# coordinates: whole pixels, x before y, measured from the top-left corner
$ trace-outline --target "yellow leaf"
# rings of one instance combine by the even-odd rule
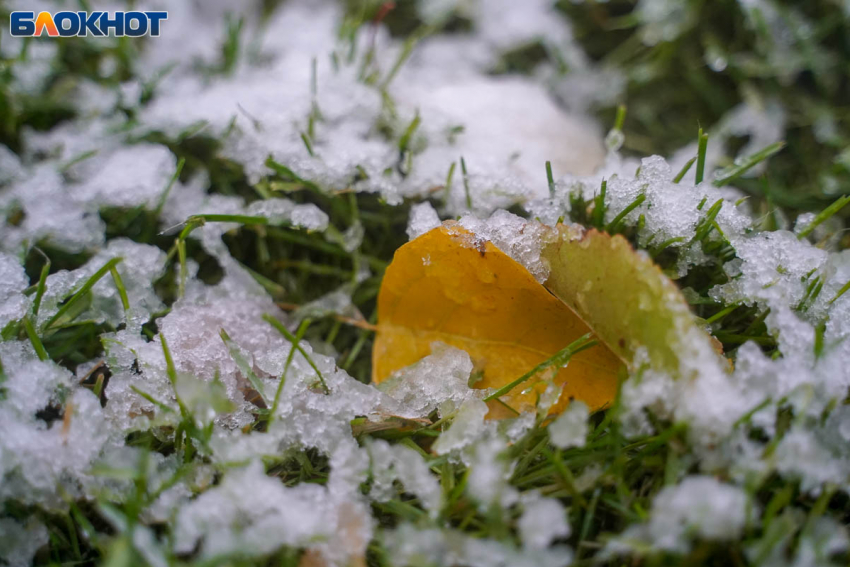
[[[564,302],[551,295],[526,269],[490,243],[477,243],[473,235],[455,223],[448,222],[399,248],[385,274],[378,300],[378,331],[373,352],[373,381],[380,382],[397,370],[416,362],[431,352],[431,343],[438,341],[466,350],[482,378],[473,385],[478,388],[498,388],[516,379],[591,330]],[[573,398],[585,401],[593,410],[610,403],[616,393],[617,375],[622,363],[604,343],[574,355],[567,367],[558,370],[554,380],[565,387],[559,403],[551,411],[558,412]],[[538,376],[500,398],[515,410],[522,411],[534,406],[545,385]],[[489,417],[505,416],[507,411],[491,402]]]

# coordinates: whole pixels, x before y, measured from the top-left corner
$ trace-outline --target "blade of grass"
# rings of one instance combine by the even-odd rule
[[[38,356],[39,360],[44,361],[48,360],[49,356],[32,323],[28,315],[23,318],[23,323],[26,333]]]
[[[724,202],[722,198],[714,203],[707,212],[705,217],[700,222],[695,231],[695,234],[691,242],[700,242],[706,239],[714,228],[715,228],[714,221],[722,208]]]
[[[88,279],[78,291],[74,293],[71,297],[44,326],[45,331],[49,329],[76,303],[105,275],[111,271],[115,266],[123,260],[123,258],[117,257],[111,259]]]
[[[551,163],[550,161],[546,161],[545,164],[548,186],[550,197],[554,199],[555,193],[555,183],[552,170]]]
[[[554,465],[560,476],[563,483],[577,504],[583,508],[587,508],[587,503],[579,491],[575,488],[575,478],[571,472],[563,461],[562,450],[558,447],[554,454],[547,450],[547,455]]]
[[[381,90],[385,91],[388,87],[411,54],[415,46],[423,39],[435,31],[433,26],[422,26],[416,30],[406,39],[398,56],[383,82],[380,85]]]
[[[684,166],[674,178],[673,181],[674,184],[678,184],[684,177],[696,161],[697,157],[695,156],[686,162]]]
[[[123,280],[120,275],[115,266],[114,266],[109,270],[118,291],[122,304],[124,310],[127,311],[130,309],[130,305],[129,300]]]
[[[722,319],[728,315],[741,305],[737,304],[732,304],[705,320],[705,324],[711,324],[718,321]]]
[[[448,203],[449,199],[453,176],[455,171],[456,163],[457,162],[453,161],[450,166],[448,172],[445,185],[444,201],[444,205]]]
[[[594,198],[594,206],[592,216],[592,222],[595,227],[599,229],[603,229],[606,209],[605,201],[607,190],[607,180],[603,179],[601,183],[600,193]]]
[[[613,129],[616,130],[622,131],[624,124],[626,116],[627,108],[624,104],[620,104],[617,108],[617,112]]]
[[[650,251],[650,255],[653,259],[657,257],[662,252],[674,244],[685,241],[685,237],[674,237],[666,240],[653,247]]]
[[[302,132],[300,135],[302,141],[306,148],[308,153],[311,157],[315,157],[315,156],[310,138],[306,133]]]
[[[713,182],[714,185],[719,187],[724,185],[739,177],[744,173],[759,163],[767,159],[782,150],[785,146],[785,142],[781,141],[770,145],[757,152],[746,157],[738,163],[719,172]]]
[[[161,213],[161,212],[174,185],[179,178],[180,175],[185,164],[185,158],[180,158],[177,164],[176,169],[159,199],[156,207],[153,212],[158,219]]]
[[[517,386],[523,383],[545,369],[555,366],[562,367],[576,354],[580,352],[596,345],[597,341],[591,338],[592,334],[588,333],[574,341],[548,359],[542,362],[515,380],[500,388],[495,392],[484,398],[484,401],[491,401],[507,394]]]
[[[231,222],[246,225],[265,225],[269,223],[268,217],[258,216],[223,214],[199,214],[189,217],[187,222],[191,223],[199,221],[208,222]]]
[[[596,510],[601,492],[600,488],[594,489],[594,491],[588,508],[584,516],[579,536],[577,547],[580,555],[582,550],[581,545],[587,538],[596,513]]]
[[[179,238],[175,244],[177,252],[180,269],[178,284],[178,297],[182,298],[184,296],[188,272],[187,264],[186,245],[185,239]]]
[[[811,223],[802,230],[797,236],[798,239],[803,239],[813,232],[815,228],[827,220],[842,209],[846,205],[850,202],[850,195],[844,195],[838,199],[815,216]]]
[[[284,165],[277,162],[269,155],[265,162],[265,166],[267,167],[283,178],[293,181],[299,184],[304,188],[315,192],[318,194],[322,194],[321,189],[314,183],[304,179],[297,175],[289,168]]]
[[[222,327],[219,334],[226,347],[227,347],[231,357],[234,361],[241,372],[260,396],[264,403],[266,408],[270,407],[269,401],[265,394],[263,383],[253,370],[241,351],[240,347],[230,338],[226,331]]]
[[[697,166],[695,174],[695,185],[697,185],[703,181],[705,169],[706,156],[708,139],[708,135],[703,133],[702,127],[698,132],[698,143]]]
[[[850,280],[848,280],[848,282],[844,284],[836,294],[828,303],[831,304],[835,302],[837,300],[850,289]]]
[[[269,425],[274,420],[289,368],[290,367],[296,351],[294,343],[288,354],[283,371],[280,378],[279,382],[269,414]],[[304,336],[312,320],[308,318],[301,321],[294,337],[296,343],[300,343]]]
[[[177,386],[177,374],[176,369],[165,335],[160,333],[161,344],[166,364],[167,375],[174,391],[176,400],[180,410],[181,416],[190,426],[194,426],[194,421],[191,417],[191,414],[178,393]]]
[[[35,248],[45,259],[45,264],[42,268],[37,286],[36,293],[32,307],[32,313],[33,319],[37,317],[41,302],[46,289],[46,280],[49,274],[51,263],[50,259],[39,248]]]
[[[411,123],[408,125],[400,139],[398,145],[399,151],[402,155],[409,150],[410,141],[421,123],[421,118],[418,111],[417,111]]]
[[[300,354],[304,357],[316,373],[321,383],[326,394],[331,393],[321,372],[312,359],[300,345],[296,340],[296,337],[279,321],[270,315],[264,313],[263,319],[270,324],[284,336],[288,340],[292,343],[294,349],[297,349]]]
[[[472,210],[472,202],[471,195],[469,187],[468,176],[467,170],[464,158],[462,157],[460,158],[463,183],[465,192],[466,206],[468,210]]]
[[[646,193],[641,193],[638,197],[627,206],[607,225],[605,230],[612,235],[618,231],[623,220],[630,212],[640,206],[646,199]]]
[[[141,390],[137,386],[131,385],[130,387],[132,391],[143,398],[150,403],[156,406],[165,412],[169,413],[173,413],[174,410],[170,407],[156,399],[149,394]]]

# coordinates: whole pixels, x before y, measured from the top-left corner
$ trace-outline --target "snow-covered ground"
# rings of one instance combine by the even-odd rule
[[[166,565],[175,555],[262,557],[284,546],[304,548],[330,565],[362,564],[370,541],[381,540],[390,564],[569,565],[576,552],[565,543],[572,530],[563,499],[517,489],[510,481],[517,462],[508,449],[537,424],[534,413],[498,422],[485,420],[484,392],[468,388],[473,363],[465,352],[442,347],[381,388],[359,382],[305,340],[293,355],[292,344],[264,315],[295,331],[298,321],[284,313],[221,241],[234,224],[209,222],[189,234],[221,265],[225,276],[214,286],[201,281],[190,259],[183,296],[167,307],[152,284],[177,265],[159,248],[122,238],[107,239],[98,211],[104,206],[157,210],[163,231],[199,214],[246,215],[308,231],[328,231],[330,217],[319,208],[278,197],[255,201],[210,192],[203,173],[165,189],[178,166],[172,151],[144,136],[154,131],[175,138],[195,129],[221,140],[220,155],[242,165],[250,183],[259,184],[274,172],[270,159],[324,191],[377,192],[389,205],[439,194],[441,199],[414,205],[408,233],[412,239],[448,217],[507,252],[543,282],[548,275],[539,226],[568,218],[578,195],[591,202],[607,179],[606,224],[642,195],[644,200],[621,219],[645,250],[666,242],[678,254],[677,277],[712,262],[698,237],[708,208],[720,203],[710,241],[726,240],[736,254],[722,266],[729,280],[710,289],[712,300],[768,310],[765,322],[781,354],[769,357],[752,341],[739,346],[733,370],[710,360],[683,360],[694,379],[638,371],[624,384],[618,419],[625,436],[652,435],[656,418],[687,425],[686,466],[659,492],[645,518],[612,535],[600,554],[687,553],[695,539],[730,541],[762,521],[764,510],[753,500],[753,488],[772,475],[799,480],[803,496],[850,490],[850,409],[844,404],[850,380],[850,292],[834,299],[850,277],[850,252],[833,252],[789,230],[761,231],[740,191],[713,184],[724,136],[749,134],[753,151],[780,139],[783,108],[741,105],[713,129],[704,182],[695,185],[693,168],[678,183],[672,180],[697,148],[638,160],[620,156],[619,131],[608,133],[584,111],[595,100],[616,99],[620,81],[615,70],[592,65],[573,41],[569,24],[545,2],[419,2],[423,19],[437,25],[449,10],[460,9],[476,24],[473,32],[425,36],[411,54],[380,25],[365,24],[352,38],[340,38],[341,6],[326,0],[289,0],[261,21],[260,3],[140,1],[137,9],[169,9],[162,37],[147,42],[133,65],[134,77],[116,90],[80,81],[68,96],[80,115],[46,132],[26,131],[20,155],[0,146],[0,210],[23,219],[0,227],[0,328],[13,328],[26,318],[40,336],[54,332],[63,301],[111,260],[126,290],[127,306],[110,273],[99,279],[79,317],[119,329],[102,335],[103,354],[71,370],[39,355],[22,327],[0,343],[0,500],[63,514],[75,500],[97,502],[106,518],[151,565]],[[410,445],[354,436],[353,418],[425,420],[434,411],[453,421],[432,446],[433,455],[469,468],[465,492],[481,510],[519,511],[515,539],[482,538],[446,523],[441,515],[447,497],[433,464]],[[848,547],[847,529],[829,516],[805,528],[792,558],[755,540],[751,559],[762,552],[776,564],[810,565]],[[50,536],[39,515],[0,514],[0,557],[12,566],[27,565]],[[565,78],[543,64],[530,77],[488,74],[501,54],[534,40],[561,51],[573,71]],[[24,272],[23,257],[40,240],[64,251],[94,254],[81,268],[50,274],[42,296]],[[265,464],[308,447],[327,457],[330,469],[326,484],[286,483],[266,474]],[[577,402],[549,426],[552,445],[560,452],[584,447],[589,434],[588,409]],[[201,69],[217,64],[225,12],[243,14],[245,46],[230,74],[210,75]],[[57,54],[51,42],[35,42],[26,63],[13,67],[15,89],[37,91]],[[399,484],[419,501],[421,521],[380,526],[373,505],[397,497]],[[192,445],[164,455],[127,443],[132,433],[160,434],[193,423]],[[131,524],[104,503],[130,500],[137,474],[147,479],[151,498]],[[101,359],[111,372],[104,406],[81,382]],[[258,392],[270,412],[267,428],[252,429],[256,407],[246,393]],[[574,482],[592,484],[606,473],[587,466]],[[61,407],[65,418],[48,423],[38,413],[48,406]],[[320,304],[346,315],[346,293]],[[364,235],[356,230],[343,235],[346,250],[356,250]],[[0,52],[16,55],[22,44],[4,34]],[[140,99],[145,84],[164,71],[149,102]],[[676,30],[660,20],[651,30],[663,37]],[[551,161],[556,183],[547,186],[545,161]],[[168,524],[169,537],[160,537],[150,525]],[[157,316],[152,339],[141,327]],[[528,219],[503,210],[520,204]],[[813,218],[807,215],[793,228],[799,233]],[[104,58],[104,75],[117,62]],[[654,2],[643,2],[649,22]]]

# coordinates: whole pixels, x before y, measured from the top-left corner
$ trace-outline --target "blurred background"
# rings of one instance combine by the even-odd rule
[[[516,74],[538,76],[566,108],[591,111],[606,128],[614,123],[617,105],[626,104],[624,153],[639,156],[659,154],[669,158],[695,140],[699,125],[715,135],[712,147],[721,163],[782,139],[788,145],[763,176],[752,176],[739,184],[747,193],[790,210],[817,210],[850,190],[850,153],[848,149],[850,89],[850,4],[845,0],[784,1],[780,0],[653,0],[486,2],[471,0],[344,0],[348,31],[362,24],[381,23],[393,38],[418,42],[433,36],[455,36],[462,44],[464,37],[483,36],[497,54],[479,62],[493,75]],[[57,58],[51,61],[42,42],[34,42],[29,51],[39,64],[15,71],[14,62],[23,58],[18,41],[10,42],[4,28],[0,82],[0,141],[14,150],[20,149],[22,128],[45,130],[77,113],[66,94],[74,77],[83,76],[101,83],[118,84],[131,78],[145,62],[135,56],[139,41],[97,42],[74,39],[59,41]],[[171,10],[169,28],[175,32],[184,16],[194,22],[194,34],[182,33],[173,46],[191,55],[200,42],[217,42],[198,58],[211,71],[233,71],[239,59],[252,57],[253,32],[279,8],[283,0],[260,0],[249,2],[139,2],[139,9],[162,8]],[[48,2],[52,6],[87,6],[102,9],[121,8],[122,3],[86,2]],[[33,9],[30,1],[7,1],[0,10]],[[146,75],[152,80],[158,70],[147,68]],[[142,96],[153,96],[152,82]]]
[[[551,80],[566,107],[586,106],[605,124],[614,124],[617,104],[626,104],[624,153],[639,156],[658,154],[668,157],[695,140],[696,127],[720,131],[726,159],[733,159],[751,141],[762,147],[779,139],[788,143],[780,158],[772,161],[767,174],[740,182],[741,189],[789,209],[818,210],[850,189],[850,3],[840,0],[786,1],[758,0],[701,0],[579,1],[562,0],[552,4],[572,35],[560,45],[581,49],[581,53],[565,53],[546,39],[533,40],[504,52],[491,74],[536,74],[545,66],[555,70]],[[427,25],[427,14],[444,11],[443,30],[460,35],[475,30],[476,10],[499,10],[498,3],[459,1],[420,2],[401,0],[392,3],[348,1],[350,12],[365,11],[369,19],[381,16],[390,32],[396,37],[410,37]],[[505,25],[521,27],[524,22],[507,20]],[[589,67],[596,68],[592,74],[580,72]],[[507,37],[513,32],[509,27],[502,30]],[[579,70],[580,79],[570,79]]]

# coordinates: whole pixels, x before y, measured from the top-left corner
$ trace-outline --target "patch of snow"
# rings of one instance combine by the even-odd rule
[[[588,407],[582,401],[573,401],[548,427],[551,442],[557,447],[564,449],[572,447],[584,447],[588,431],[588,426],[587,422],[589,415]]]

